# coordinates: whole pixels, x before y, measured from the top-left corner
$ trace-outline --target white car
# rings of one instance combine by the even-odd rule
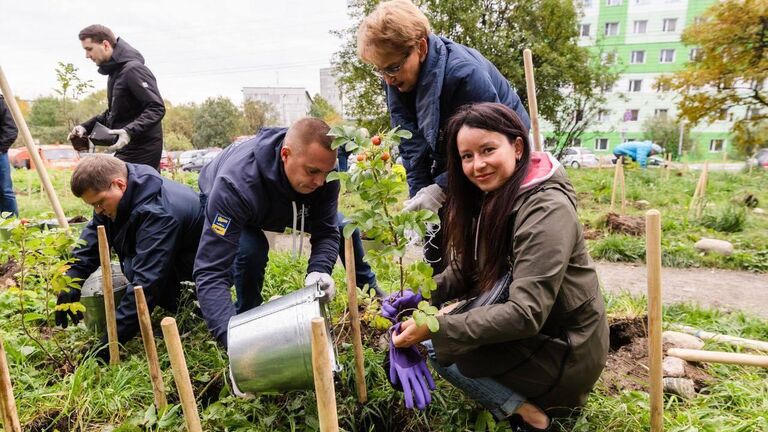
[[[570,147],[565,149],[561,158],[561,163],[565,166],[576,168],[587,167],[595,167],[599,166],[599,161],[596,155],[589,149],[581,147]]]
[[[195,159],[204,155],[209,151],[205,149],[199,150],[191,150],[182,152],[179,156],[179,165],[181,166],[185,165],[189,163]]]

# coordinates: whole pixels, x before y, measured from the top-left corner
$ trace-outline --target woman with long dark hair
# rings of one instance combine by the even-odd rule
[[[549,153],[531,153],[527,130],[513,110],[497,102],[462,106],[449,120],[446,129],[448,160],[448,197],[445,209],[446,223],[445,258],[451,265],[436,278],[438,289],[432,296],[432,303],[438,305],[457,298],[463,301],[443,309],[438,317],[439,330],[434,333],[410,320],[403,323],[393,342],[396,347],[405,347],[431,339],[430,356],[437,372],[487,408],[498,418],[509,418],[517,430],[548,430],[551,416],[569,415],[583,404],[604,367],[609,344],[607,320],[594,266],[585,247],[582,227],[577,217],[574,191],[561,166]]]

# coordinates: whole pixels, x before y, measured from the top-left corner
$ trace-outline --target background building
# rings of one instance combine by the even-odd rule
[[[695,22],[715,0],[575,0],[582,6],[583,14],[579,27],[580,44],[602,52],[604,61],[616,64],[622,72],[614,87],[608,91],[605,107],[598,118],[574,144],[590,148],[599,153],[608,152],[621,142],[642,139],[642,125],[649,119],[666,117],[677,118],[676,95],[658,86],[656,82],[660,75],[677,71],[697,55],[697,48],[683,45],[680,38],[685,27]],[[721,120],[708,125],[703,123],[690,131],[694,156],[701,158],[721,158],[727,147],[734,116],[744,116],[743,110],[732,108],[723,110]]]
[[[289,126],[297,120],[304,117],[308,114],[311,104],[311,98],[305,88],[299,87],[243,87],[243,101],[249,101],[250,100],[267,102],[273,105],[278,115],[278,122],[275,126]]]
[[[320,96],[332,105],[337,112],[343,116],[343,101],[340,89],[335,76],[333,68],[320,68]]]

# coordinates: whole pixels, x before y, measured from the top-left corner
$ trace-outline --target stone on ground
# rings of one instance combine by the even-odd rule
[[[696,393],[693,380],[685,378],[663,378],[663,392],[677,395],[686,399],[693,399],[696,395]]]
[[[663,375],[666,377],[685,377],[685,367],[686,361],[682,359],[675,357],[668,356],[664,358],[662,365],[663,371]]]
[[[723,255],[732,255],[734,251],[734,247],[730,242],[723,240],[713,239],[707,238],[703,238],[694,244],[694,248],[700,251],[708,253],[717,253]]]
[[[671,345],[676,348],[695,349],[700,349],[704,346],[704,342],[702,340],[695,336],[680,332],[672,331],[664,331],[662,335],[663,343]]]

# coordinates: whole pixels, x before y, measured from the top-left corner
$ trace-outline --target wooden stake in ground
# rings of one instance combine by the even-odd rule
[[[706,194],[706,190],[708,178],[708,162],[705,163],[698,181],[689,209],[689,215],[693,212],[696,218],[700,217],[704,205]]]
[[[10,373],[4,349],[2,337],[0,335],[0,410],[2,413],[4,428],[6,432],[20,432],[21,429],[11,383],[10,377]]]
[[[611,197],[611,201],[610,212],[614,212],[616,198],[620,189],[621,199],[621,211],[622,215],[625,212],[626,202],[625,186],[623,164],[624,156],[620,156],[617,160],[615,170],[613,185]]]
[[[661,292],[661,231],[660,214],[658,210],[653,209],[646,212],[646,252],[648,296],[648,322],[650,398],[651,416],[651,432],[658,432],[663,430],[663,387],[662,364],[662,315]]]
[[[328,352],[328,337],[327,337],[325,320],[319,317],[312,319],[311,323],[312,337],[312,360],[314,380],[318,409],[318,413],[320,428],[320,432],[335,432],[339,430],[338,423],[338,417],[332,368],[330,356]]]
[[[50,180],[46,167],[43,163],[28,127],[5,75],[0,66],[0,89],[11,112],[13,118],[19,130],[19,134],[27,149],[30,157],[34,164],[44,189],[52,206],[60,227],[67,229],[69,228],[68,222],[65,216],[57,195]]]
[[[768,368],[768,356],[712,351],[688,349],[676,348],[671,348],[666,352],[670,356],[676,357],[693,362],[704,362],[730,364],[754,366]]]
[[[355,360],[355,368],[356,384],[359,402],[363,403],[367,402],[367,390],[364,372],[364,355],[361,337],[361,332],[357,298],[356,276],[353,243],[350,237],[345,240],[345,255],[346,277],[348,293],[348,304],[352,333],[353,345]]]
[[[193,390],[191,383],[182,345],[175,319],[171,317],[165,317],[161,322],[161,327],[164,337],[165,342],[169,355],[174,377],[174,381],[182,403],[182,408],[185,419],[186,427],[189,432],[202,432],[202,429]]]
[[[156,407],[159,413],[163,412],[167,408],[167,403],[164,385],[158,359],[158,356],[153,333],[149,310],[143,290],[142,286],[135,286],[134,292],[139,320],[141,334],[150,372],[150,377],[152,382],[154,398]]]
[[[104,298],[109,351],[110,357],[109,365],[115,365],[120,363],[119,351],[115,315],[115,304],[112,281],[112,277],[110,257],[110,249],[104,226],[100,224],[97,228],[101,269],[102,271],[103,294]]]
[[[533,65],[532,57],[532,53],[530,49],[525,49],[523,53],[524,55],[524,67],[526,80],[529,109],[529,114],[531,122],[531,131],[533,135],[534,146],[534,150],[538,152],[542,151],[542,146],[539,129],[538,109],[537,104],[536,90]]]

